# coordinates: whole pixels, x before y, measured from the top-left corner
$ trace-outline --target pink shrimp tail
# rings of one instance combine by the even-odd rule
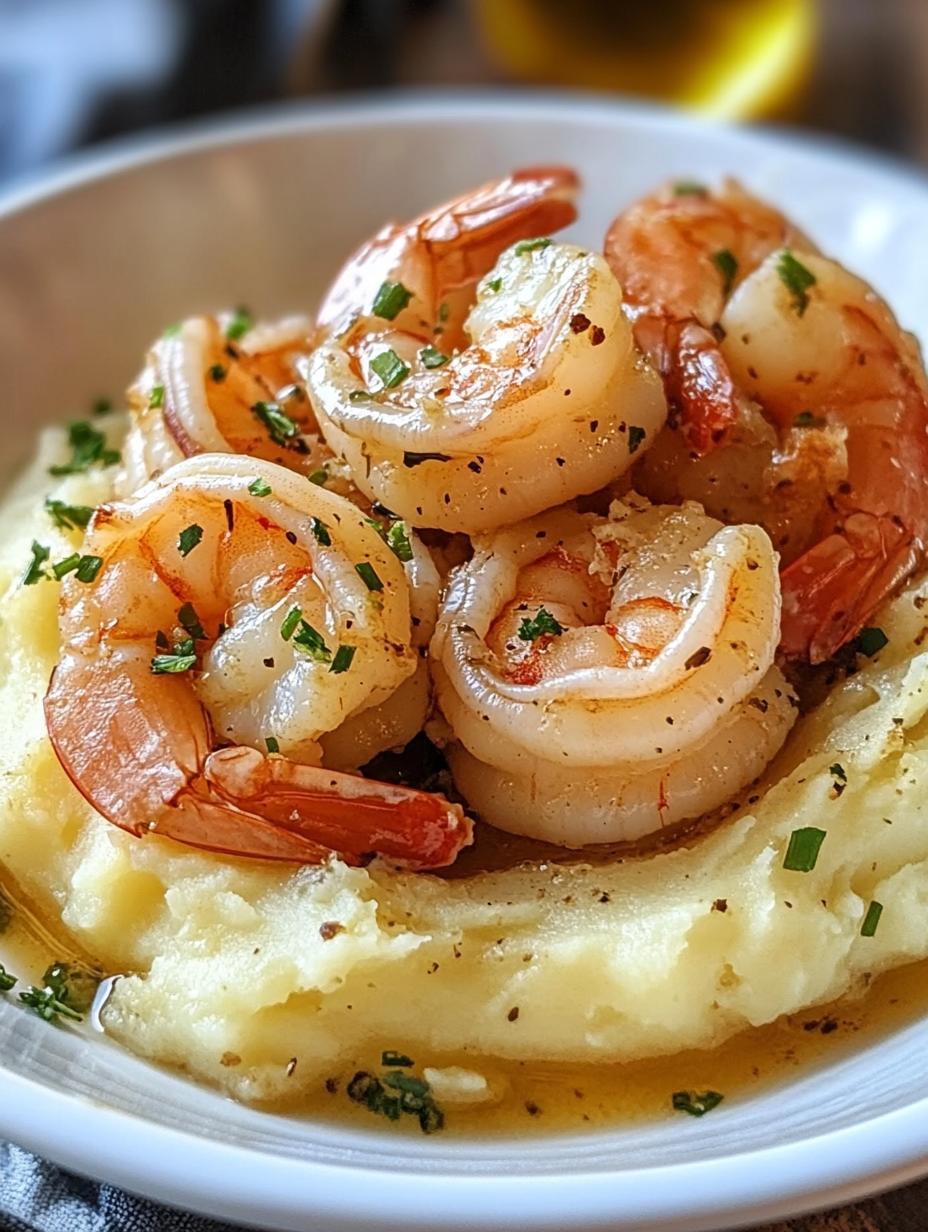
[[[793,562],[781,575],[783,606],[781,649],[791,658],[805,658],[813,664],[825,661],[859,633],[884,599],[896,591],[924,558],[924,546],[889,516],[858,512],[846,518],[842,533],[832,533]]]
[[[726,362],[712,333],[694,321],[668,326],[668,354],[665,384],[669,401],[679,414],[682,432],[691,450],[699,456],[705,456],[722,443],[727,433],[739,420],[739,399]]]

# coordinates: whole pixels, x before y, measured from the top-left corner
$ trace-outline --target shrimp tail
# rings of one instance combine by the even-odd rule
[[[695,321],[672,324],[668,330],[666,387],[668,400],[677,409],[683,434],[690,449],[700,457],[707,455],[723,442],[728,432],[739,420],[739,399],[716,336]]]
[[[265,756],[250,747],[236,747],[216,751],[205,759],[203,778],[212,800],[232,809],[231,817],[255,818],[275,831],[283,851],[289,844],[318,846],[326,858],[334,851],[348,863],[364,863],[377,854],[415,870],[444,867],[452,863],[461,849],[473,841],[472,824],[460,806],[436,795],[311,766],[300,765],[279,756]],[[278,855],[271,858],[308,860],[306,855]],[[236,844],[234,854],[259,854]],[[196,834],[197,843],[202,844],[202,833]]]
[[[845,519],[842,531],[830,534],[793,562],[781,575],[783,610],[781,650],[790,658],[806,658],[813,664],[824,662],[855,637],[887,595],[893,594],[924,558],[924,548],[889,516],[858,512]]]

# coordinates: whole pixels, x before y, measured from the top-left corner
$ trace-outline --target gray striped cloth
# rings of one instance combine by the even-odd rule
[[[0,1144],[0,1232],[234,1232],[231,1226],[195,1215],[169,1209],[130,1195],[111,1186],[90,1181],[65,1172],[12,1144]]]

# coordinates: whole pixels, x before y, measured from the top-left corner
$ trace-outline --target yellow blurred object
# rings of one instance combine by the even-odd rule
[[[810,69],[817,32],[816,0],[473,0],[488,50],[508,75],[530,81],[616,91],[674,102],[719,118],[739,118],[788,114],[796,106]]]

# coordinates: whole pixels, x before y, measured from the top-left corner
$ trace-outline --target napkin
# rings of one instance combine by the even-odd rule
[[[0,1144],[0,1232],[234,1232],[233,1227],[195,1215],[169,1209],[130,1195],[109,1185],[96,1183],[65,1172],[12,1144]]]

